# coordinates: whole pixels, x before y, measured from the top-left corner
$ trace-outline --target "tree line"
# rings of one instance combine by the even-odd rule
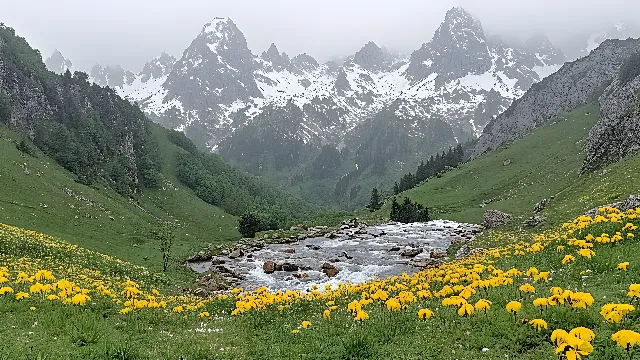
[[[405,174],[400,180],[394,184],[393,191],[394,195],[397,195],[402,192],[410,189],[414,187],[425,180],[438,175],[443,171],[449,168],[455,168],[464,161],[464,151],[461,144],[458,144],[458,146],[442,152],[430,157],[426,162],[422,161],[418,167],[415,174],[411,173]]]

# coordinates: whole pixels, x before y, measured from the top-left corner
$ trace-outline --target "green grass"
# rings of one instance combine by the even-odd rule
[[[378,302],[365,306],[370,318],[362,323],[355,322],[346,309],[348,302],[362,297],[358,291],[344,293],[335,299],[339,309],[332,312],[331,320],[322,319],[322,311],[327,308],[323,299],[293,302],[290,309],[279,311],[276,303],[265,310],[247,312],[236,317],[228,315],[235,303],[234,299],[212,301],[199,310],[170,315],[170,309],[141,310],[125,315],[117,313],[122,306],[91,292],[92,302],[83,307],[51,302],[34,297],[18,301],[11,295],[0,295],[0,312],[3,322],[0,332],[0,359],[207,359],[490,359],[558,359],[548,338],[552,330],[559,328],[569,330],[582,325],[596,332],[595,351],[585,359],[604,360],[625,359],[627,355],[610,340],[611,334],[621,329],[640,330],[640,312],[636,309],[623,324],[608,324],[599,313],[601,306],[610,302],[625,303],[633,302],[626,295],[627,286],[640,278],[639,232],[635,231],[637,237],[614,244],[596,244],[594,259],[578,258],[567,266],[560,263],[565,254],[576,253],[569,245],[564,253],[555,252],[555,244],[566,244],[565,239],[552,242],[542,251],[521,256],[503,257],[480,262],[505,270],[516,268],[525,273],[531,266],[551,273],[549,282],[527,280],[536,288],[535,294],[522,294],[517,290],[527,276],[514,276],[514,284],[480,291],[469,299],[472,303],[483,297],[493,302],[487,314],[477,313],[467,319],[457,316],[456,309],[441,307],[442,298],[420,299],[403,310],[391,312]],[[548,308],[542,313],[531,304],[536,297],[548,297],[552,286],[592,293],[596,303],[586,309],[574,309],[564,306]],[[37,241],[30,241],[27,248],[0,233],[0,245],[4,253],[14,257],[22,256],[24,252],[37,247]],[[615,233],[623,224],[600,224],[577,233],[577,237],[584,238],[586,234]],[[493,244],[509,244],[519,240],[532,241],[528,234],[515,235],[493,232]],[[547,321],[550,329],[539,331],[519,320],[541,317]],[[516,320],[504,308],[510,300],[522,301],[523,307]],[[112,260],[106,259],[95,263],[95,268],[105,273],[111,265],[126,270],[127,264],[111,264]],[[426,321],[417,318],[419,308],[428,308],[436,312],[434,318]],[[43,261],[64,262],[66,249],[62,248]],[[616,264],[628,260],[631,264],[628,272],[616,271]],[[290,333],[307,319],[313,324],[298,334]],[[201,311],[208,311],[212,316],[203,320],[196,315]],[[430,291],[437,291],[444,285],[434,280]],[[153,276],[147,276],[146,287],[155,285]],[[141,269],[131,267],[131,276],[139,276]],[[92,257],[91,253],[77,251],[79,257]],[[75,261],[83,266],[92,265],[91,261]],[[490,277],[490,270],[482,278]],[[638,359],[640,351],[633,352]]]
[[[536,203],[545,198],[551,201],[542,215],[547,217],[547,226],[552,226],[599,205],[623,199],[630,194],[638,192],[637,182],[629,181],[640,169],[640,156],[635,156],[607,167],[604,176],[602,171],[579,176],[579,170],[585,157],[584,149],[589,131],[598,119],[599,110],[595,105],[583,107],[551,121],[507,148],[493,151],[412,189],[400,194],[429,207],[434,217],[481,224],[486,209],[495,209],[515,215],[519,225],[523,218],[531,216]],[[479,206],[486,200],[493,200],[484,209]],[[381,212],[389,213],[388,205]],[[505,166],[507,159],[511,163]]]
[[[72,243],[154,269],[160,269],[162,256],[151,236],[151,231],[160,219],[179,223],[173,250],[175,258],[179,260],[208,243],[223,243],[241,238],[236,228],[238,219],[218,208],[205,203],[198,198],[187,188],[179,184],[174,175],[173,158],[181,150],[167,140],[165,130],[154,124],[154,131],[165,166],[163,172],[168,182],[160,189],[148,190],[138,199],[138,203],[122,197],[108,188],[100,184],[90,187],[75,182],[72,174],[59,166],[53,160],[36,150],[36,157],[26,155],[16,149],[15,141],[22,138],[4,126],[0,127],[0,222],[61,237]],[[65,189],[73,190],[73,197],[65,193]],[[24,165],[29,172],[27,176],[23,169]]]

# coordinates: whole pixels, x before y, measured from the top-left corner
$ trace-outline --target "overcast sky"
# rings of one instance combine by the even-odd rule
[[[392,49],[409,53],[431,38],[449,8],[460,5],[482,21],[486,32],[494,34],[525,36],[536,31],[544,31],[553,40],[560,41],[569,34],[620,21],[627,20],[640,13],[640,1],[636,0],[230,0],[24,0],[5,0],[0,13],[0,20],[13,27],[47,58],[56,47],[66,57],[72,60],[76,69],[87,70],[94,64],[120,64],[126,69],[139,71],[147,61],[164,51],[178,57],[201,30],[203,25],[215,17],[231,17],[246,37],[250,48],[256,54],[262,53],[272,42],[291,56],[305,52],[322,61],[338,56],[354,53],[369,40]]]

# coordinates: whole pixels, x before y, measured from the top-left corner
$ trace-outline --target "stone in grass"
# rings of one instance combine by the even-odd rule
[[[508,224],[512,219],[512,215],[496,210],[487,210],[484,215],[484,219],[483,226],[489,229]]]

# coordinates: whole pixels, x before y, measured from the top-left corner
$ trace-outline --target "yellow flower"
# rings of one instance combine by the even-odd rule
[[[124,315],[130,312],[131,310],[132,312],[132,309],[127,307],[128,308],[124,308],[119,311],[120,314]]]
[[[386,306],[388,310],[393,311],[395,311],[400,310],[401,306],[399,302],[396,298],[389,298],[385,303]]]
[[[325,309],[327,310],[324,310],[323,314],[323,318],[330,319],[331,315],[331,311],[329,309]]]
[[[575,260],[575,257],[571,255],[565,255],[565,256],[562,260],[562,264],[566,264]]]
[[[52,295],[48,295],[47,298],[48,300],[52,301],[56,300],[59,300],[59,297],[56,295],[50,294]]]
[[[24,292],[18,292],[16,295],[16,300],[20,300],[24,299],[29,298],[29,294]]]
[[[418,312],[418,317],[421,319],[425,320],[430,318],[434,315],[433,311],[432,311],[428,309],[420,309]]]
[[[295,329],[290,332],[293,334],[301,333],[300,332],[300,330],[296,329]]]
[[[535,292],[535,288],[531,285],[527,283],[528,284],[524,284],[519,287],[519,290],[525,293],[533,293]]]
[[[544,307],[549,306],[549,299],[547,298],[538,298],[533,301],[533,305],[536,307]]]
[[[623,262],[619,264],[618,263],[617,269],[623,271],[627,271],[630,263],[628,262]]]
[[[201,318],[210,317],[210,314],[209,313],[205,311],[206,312],[202,312],[199,314],[197,315]]]
[[[591,259],[594,255],[595,257],[595,253],[593,250],[585,248],[578,250],[577,253],[582,256]]]
[[[558,347],[562,342],[563,344],[565,340],[569,335],[565,330],[561,329],[557,329],[552,332],[551,337],[552,342],[554,342]]]
[[[36,309],[36,307],[33,307],[33,306],[28,309],[31,311],[35,311]]]
[[[305,329],[306,329],[313,324],[309,321],[303,321],[301,324],[301,326]]]
[[[0,288],[0,295],[3,295],[8,293],[12,293],[15,291],[10,287],[4,287]]]
[[[562,246],[560,245],[556,247],[556,251],[559,252],[564,252],[565,250],[565,246]]]
[[[457,312],[459,316],[462,316],[467,317],[473,314],[474,312],[474,306],[470,304],[464,304],[459,308]]]
[[[486,313],[490,308],[492,303],[488,300],[484,299],[480,299],[476,302],[475,306],[475,310],[480,311],[482,311]]]
[[[71,300],[71,303],[75,305],[84,305],[87,303],[86,302],[90,300],[90,297],[84,294],[80,293],[74,295]]]
[[[361,310],[360,311],[359,310],[354,318],[355,321],[363,321],[369,318],[369,316],[365,311]]]
[[[539,331],[543,329],[548,329],[548,325],[547,322],[542,319],[534,319],[529,322],[529,324],[530,324]]]
[[[616,342],[618,346],[622,347],[624,349],[629,350],[630,348],[640,344],[640,334],[630,330],[621,330],[612,335],[612,340]]]
[[[520,302],[516,301],[510,301],[506,306],[506,310],[515,314],[521,310],[522,305]]]
[[[595,333],[591,330],[587,328],[583,327],[573,328],[569,333],[569,336],[573,336],[579,339],[589,342],[595,338]]]

